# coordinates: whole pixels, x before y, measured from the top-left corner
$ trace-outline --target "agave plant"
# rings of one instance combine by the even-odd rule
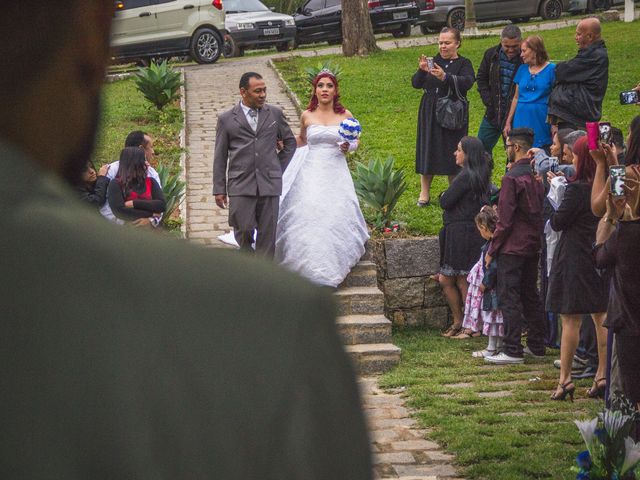
[[[407,187],[405,180],[405,172],[401,170],[394,170],[394,160],[391,156],[385,160],[375,159],[369,161],[368,166],[357,161],[354,174],[354,182],[356,193],[365,206],[373,210],[375,217],[374,224],[375,228],[382,230],[390,225],[392,213],[400,197]]]
[[[307,75],[307,79],[311,84],[316,76],[323,70],[327,70],[331,72],[335,76],[338,81],[342,73],[342,68],[338,64],[334,64],[329,61],[319,63],[314,67],[308,67],[304,69]]]
[[[575,421],[588,449],[579,453],[576,459],[578,465],[572,469],[577,473],[576,480],[629,480],[636,479],[635,471],[640,464],[640,443],[635,443],[630,436],[633,425],[638,419],[638,413],[634,411],[630,403],[617,395],[612,402],[612,409],[606,409],[595,418],[589,421]]]
[[[152,62],[147,68],[139,68],[134,80],[138,89],[148,101],[152,103],[160,111],[168,104],[179,97],[179,89],[182,84],[180,72],[174,70],[165,60],[160,63]]]
[[[158,163],[157,170],[161,183],[166,202],[166,208],[162,218],[161,224],[166,225],[173,213],[180,205],[184,199],[186,188],[186,183],[179,179],[180,167],[178,173],[171,173],[170,167],[164,164]]]

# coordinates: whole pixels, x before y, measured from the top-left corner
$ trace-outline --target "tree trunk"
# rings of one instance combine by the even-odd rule
[[[342,0],[342,48],[344,56],[365,56],[379,50],[377,46],[370,18],[367,0]]]
[[[475,9],[473,0],[465,0],[465,28],[464,33],[468,35],[475,35],[479,34],[476,21]]]
[[[632,0],[625,0],[625,4],[624,21],[627,22],[632,22],[634,19],[635,14],[635,10],[634,1]]]

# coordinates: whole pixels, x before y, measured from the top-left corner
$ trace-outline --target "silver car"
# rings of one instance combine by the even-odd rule
[[[243,56],[245,48],[267,48],[275,46],[278,51],[287,51],[294,42],[296,31],[296,25],[292,16],[274,12],[258,0],[224,0],[226,12],[225,27],[228,33],[225,37],[223,52],[224,57]]]
[[[592,12],[596,10],[606,10],[616,5],[624,5],[624,0],[570,0],[568,8],[570,12]]]
[[[544,19],[554,19],[559,18],[563,11],[567,10],[570,0],[474,0],[476,19],[480,21],[510,20],[516,23],[528,21],[532,17],[540,16]],[[421,10],[420,23],[427,29],[439,29],[446,26],[464,30],[465,16],[464,0],[426,0],[426,4]]]

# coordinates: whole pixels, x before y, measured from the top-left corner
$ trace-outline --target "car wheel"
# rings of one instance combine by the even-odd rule
[[[589,0],[588,5],[588,9],[586,9],[590,12],[593,12],[597,10],[608,10],[611,6],[611,1],[609,0]]]
[[[284,42],[276,45],[276,50],[279,52],[285,52],[291,49],[292,45],[291,46],[291,42]]]
[[[556,19],[560,17],[562,13],[562,4],[560,0],[545,0],[542,5],[540,9],[540,15],[543,19],[547,20],[551,20]]]
[[[191,57],[198,63],[203,64],[211,64],[216,62],[222,53],[223,47],[223,42],[219,33],[210,28],[201,28],[194,33],[191,44],[190,53]]]
[[[225,39],[222,51],[223,56],[226,58],[236,57],[243,56],[244,52],[244,49],[237,46],[237,45],[231,36],[227,35]]]
[[[426,24],[422,24],[421,26],[420,24],[420,30],[422,34],[426,35],[434,33],[436,33],[438,30],[427,26]]]
[[[464,9],[457,8],[453,10],[448,14],[447,19],[447,26],[450,28],[455,28],[462,32],[465,26],[465,14]]]
[[[412,24],[406,24],[401,27],[401,28],[397,30],[392,32],[393,37],[396,38],[407,37],[411,35]]]
[[[530,19],[530,17],[521,17],[517,18],[513,18],[512,17],[511,22],[515,24],[520,23],[525,23],[529,21]]]

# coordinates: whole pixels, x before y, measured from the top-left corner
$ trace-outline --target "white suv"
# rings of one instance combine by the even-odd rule
[[[225,14],[221,0],[122,0],[115,2],[116,10],[112,30],[111,44],[114,50],[114,56],[117,60],[190,55],[197,63],[215,63],[222,52],[225,29]]]

